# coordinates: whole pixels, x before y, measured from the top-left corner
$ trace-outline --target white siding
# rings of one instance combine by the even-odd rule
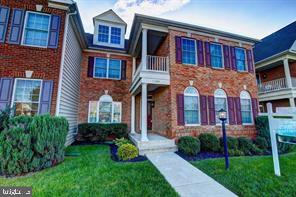
[[[69,132],[66,141],[66,145],[69,145],[74,142],[75,138],[75,134],[77,133],[78,117],[79,100],[80,84],[80,76],[82,56],[82,50],[73,28],[69,20],[67,33],[66,37],[64,59],[63,64],[61,68],[63,69],[62,73],[62,77],[60,93],[60,100],[58,108],[58,115],[64,117],[68,120],[69,124]]]

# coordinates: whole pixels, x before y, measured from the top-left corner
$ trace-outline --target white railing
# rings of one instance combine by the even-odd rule
[[[286,81],[286,79],[285,78],[282,78],[278,79],[262,83],[258,85],[258,89],[259,93],[263,93],[275,91],[288,88]]]
[[[164,72],[168,72],[169,68],[169,58],[167,57],[155,56],[147,55],[147,65],[146,70],[157,71]]]

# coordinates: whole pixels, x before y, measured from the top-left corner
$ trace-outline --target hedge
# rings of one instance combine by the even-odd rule
[[[267,142],[267,147],[270,152],[271,150],[271,144],[270,133],[268,120],[268,116],[260,116],[256,117],[256,131],[257,129],[258,136],[265,138]],[[278,142],[278,149],[280,153],[286,153],[292,150],[292,145],[288,144],[286,144]]]
[[[200,151],[200,143],[199,139],[191,136],[184,136],[180,138],[177,145],[178,146],[178,150],[183,153],[190,156],[194,156],[198,154]]]
[[[128,129],[127,124],[121,123],[112,123],[108,124],[98,123],[84,123],[78,125],[78,133],[76,139],[79,142],[101,142],[106,141],[108,137],[117,138],[127,137],[128,133]]]
[[[215,135],[211,133],[203,133],[199,135],[199,139],[201,144],[201,150],[204,151],[216,152],[220,151],[220,144],[219,140],[216,135]]]
[[[6,176],[21,175],[30,172],[36,171],[56,165],[64,160],[64,151],[66,138],[68,131],[68,123],[66,119],[61,117],[52,117],[49,115],[44,115],[40,116],[36,116],[32,117],[28,116],[20,116],[11,118],[8,125],[0,134],[0,156],[1,174]]]

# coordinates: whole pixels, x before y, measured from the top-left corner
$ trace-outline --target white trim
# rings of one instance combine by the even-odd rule
[[[94,58],[93,73],[93,78],[104,79],[117,80],[121,80],[121,73],[122,69],[121,68],[122,64],[122,60],[118,59],[108,58],[96,57]],[[107,60],[107,64],[106,67],[107,65],[106,72],[106,77],[101,77],[95,76],[95,67],[96,59],[99,59],[97,58],[101,59],[105,59]],[[109,78],[109,64],[110,60],[115,60],[120,62],[119,71],[119,78]]]
[[[183,125],[188,126],[200,126],[201,124],[201,115],[200,100],[200,96],[198,90],[193,86],[189,86],[185,88],[183,96],[184,98],[184,122],[185,124]],[[185,98],[186,96],[190,97],[194,97],[199,98],[196,100],[198,100],[197,104],[198,106],[197,111],[198,109],[198,123],[191,124],[187,124],[185,118]],[[190,93],[186,93],[186,90],[189,88],[194,88],[196,90],[196,94],[192,93],[194,94]]]
[[[125,30],[125,28],[123,24],[117,24],[109,22],[105,22],[96,20],[95,23],[94,27],[93,44],[96,45],[107,46],[111,47],[124,48],[125,42],[124,34]],[[121,35],[120,44],[115,44],[111,43],[111,28],[113,27],[122,29],[121,30]],[[99,29],[99,25],[107,26],[108,28],[108,42],[102,42],[98,41]]]
[[[182,65],[185,65],[198,66],[198,62],[197,49],[197,44],[196,40],[192,38],[182,37],[181,38],[181,42],[182,44],[180,45],[183,45],[183,39],[191,40],[194,41],[195,49],[195,64],[185,63],[183,63],[183,55],[182,56],[182,61],[181,59]],[[183,46],[181,49],[182,53],[183,54]]]
[[[60,112],[60,106],[61,96],[63,79],[64,68],[65,60],[66,44],[68,31],[69,19],[69,14],[66,14],[65,23],[64,32],[63,41],[62,50],[62,54],[60,66],[59,80],[58,85],[57,97],[56,108],[56,116],[58,116]]]
[[[252,104],[252,100],[250,95],[249,92],[245,91],[247,90],[242,90],[244,91],[241,91],[240,96],[240,104],[242,105],[241,103],[242,99],[247,100],[251,101],[250,102],[250,107],[251,119],[251,123],[243,123],[242,110],[241,108],[242,125],[254,125],[253,109]]]
[[[31,11],[26,11],[25,19],[23,28],[22,37],[21,45],[25,46],[36,47],[43,48],[47,48],[48,46],[48,42],[49,38],[51,22],[51,14],[44,13]],[[26,30],[26,26],[28,21],[28,17],[29,13],[32,13],[41,15],[45,15],[49,16],[49,21],[47,33],[48,33],[47,37],[46,46],[34,45],[25,44],[24,41],[25,37],[24,35]]]
[[[39,81],[41,82],[40,85],[39,99],[38,104],[37,114],[39,114],[40,103],[42,92],[43,80],[41,79],[35,79],[19,78],[15,78],[14,80],[14,84],[12,97],[10,107],[12,108],[14,104],[15,96],[16,85],[18,80],[22,80],[35,81]]]

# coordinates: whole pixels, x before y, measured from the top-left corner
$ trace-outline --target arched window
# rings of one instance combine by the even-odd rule
[[[184,92],[184,113],[185,125],[195,125],[200,123],[200,119],[199,100],[199,94],[197,90],[193,87],[187,87]]]
[[[110,123],[117,123],[121,122],[121,102],[114,102],[111,96],[106,94],[100,97],[99,101],[90,101],[89,104],[89,122]]]
[[[251,98],[250,94],[246,91],[242,91],[240,94],[241,111],[242,115],[242,123],[245,124],[251,124],[253,123],[252,114],[252,107]]]
[[[218,89],[214,92],[214,96],[215,102],[214,100],[215,106],[216,122],[216,123],[220,123],[221,121],[219,119],[218,115],[218,111],[222,109],[226,111],[227,111],[227,115],[228,113],[227,100],[227,96],[224,90],[222,89]]]

